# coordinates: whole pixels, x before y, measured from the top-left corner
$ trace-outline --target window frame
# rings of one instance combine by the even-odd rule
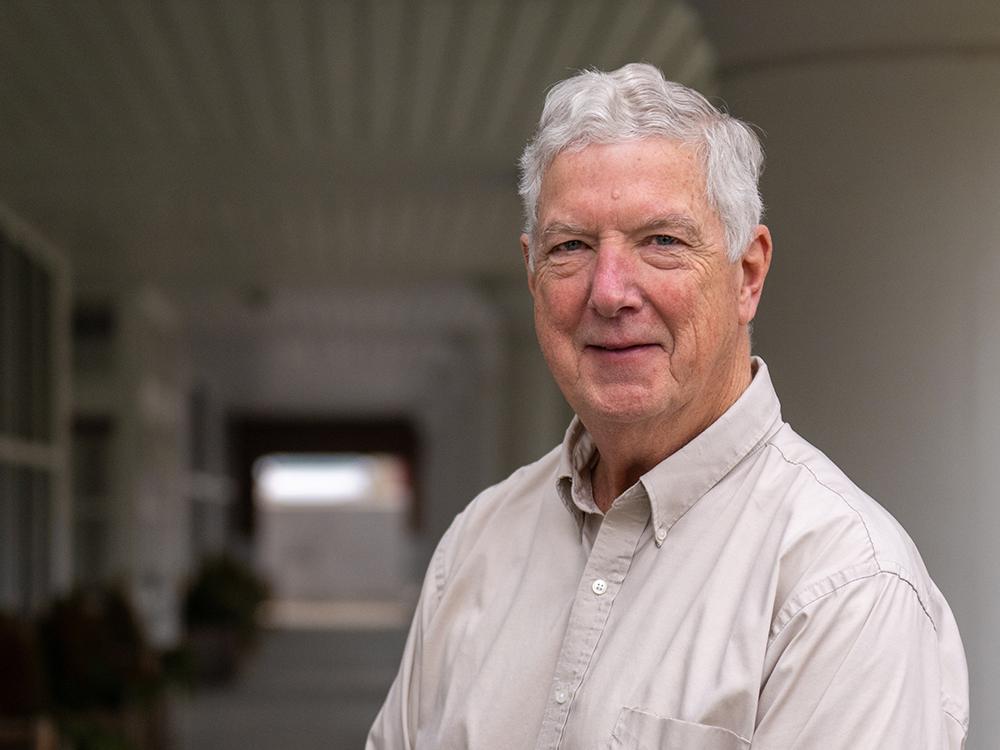
[[[11,327],[3,338],[5,348],[21,335],[15,326],[29,326],[28,336],[36,336],[44,326],[47,349],[48,381],[40,386],[45,392],[32,391],[30,401],[43,402],[48,424],[39,429],[32,425],[28,437],[17,433],[15,425],[0,425],[0,467],[11,486],[17,485],[17,476],[32,476],[32,489],[19,494],[24,503],[48,503],[47,508],[32,507],[22,514],[32,526],[31,541],[18,534],[19,527],[25,522],[17,517],[17,496],[11,491],[7,511],[10,515],[0,527],[0,548],[19,558],[0,566],[0,608],[30,613],[42,607],[52,595],[67,588],[72,580],[71,545],[72,511],[69,458],[71,403],[70,363],[70,265],[64,254],[0,201],[0,229],[5,241],[24,253],[33,273],[40,272],[48,283],[48,295],[41,295],[42,307],[30,310],[26,321],[13,314],[0,315],[0,324]],[[17,352],[0,351],[1,378],[0,399],[18,399],[13,389]],[[27,421],[37,420],[38,403],[18,405],[31,410]],[[22,575],[24,565],[31,565],[28,579]],[[35,528],[36,518],[41,518],[45,528]],[[13,282],[0,276],[0,287]],[[9,416],[13,411],[9,402],[5,407]],[[23,367],[32,368],[38,362],[29,362]],[[9,269],[5,266],[0,272],[5,275]],[[7,491],[0,486],[0,496]]]

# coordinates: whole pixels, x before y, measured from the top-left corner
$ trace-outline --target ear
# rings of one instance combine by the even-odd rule
[[[754,319],[760,299],[765,279],[770,266],[772,251],[772,242],[770,232],[766,226],[758,224],[753,233],[753,238],[740,261],[739,318],[741,325],[748,325]]]
[[[530,239],[526,233],[520,234],[520,242],[523,260],[527,277],[529,291],[533,298],[535,293],[534,285],[535,279],[535,274],[531,267],[531,258]]]

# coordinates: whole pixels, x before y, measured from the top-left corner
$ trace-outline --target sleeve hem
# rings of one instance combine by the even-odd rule
[[[781,609],[773,622],[768,642],[769,647],[795,617],[818,601],[851,584],[883,575],[894,576],[907,585],[912,592],[933,630],[937,632],[936,624],[928,611],[917,590],[901,570],[888,570],[872,563],[863,563],[821,580],[804,589],[791,597]]]

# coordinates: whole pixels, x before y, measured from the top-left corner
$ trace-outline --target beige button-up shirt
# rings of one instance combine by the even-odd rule
[[[584,427],[574,420],[561,447],[482,493],[457,517],[433,555],[397,677],[367,739],[369,750],[386,749],[656,748],[706,750],[815,748],[821,750],[913,750],[963,747],[968,724],[967,671],[956,622],[908,536],[889,514],[850,482],[827,458],[784,424],[766,367],[756,359],[754,380],[738,401],[708,429],[646,474],[602,515],[593,501],[589,479],[596,452]]]

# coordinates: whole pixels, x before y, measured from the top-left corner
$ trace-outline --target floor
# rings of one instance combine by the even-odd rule
[[[232,687],[199,691],[192,696],[178,699],[172,709],[175,747],[179,750],[346,750],[363,748],[367,731],[382,702],[397,669],[406,634],[402,625],[358,628],[343,625],[321,627],[314,622],[309,626],[268,628],[258,650]]]

